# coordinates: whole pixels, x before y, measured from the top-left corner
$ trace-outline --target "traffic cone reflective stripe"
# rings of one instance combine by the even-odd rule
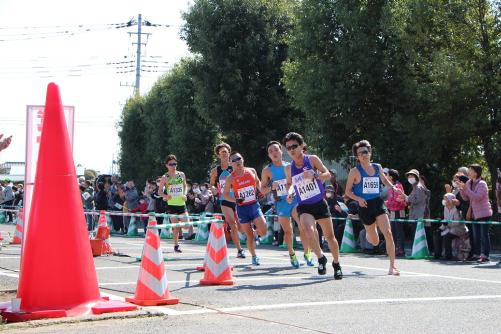
[[[411,256],[407,258],[412,259],[425,259],[429,257],[429,253],[425,230],[423,222],[418,222],[416,228],[415,236],[413,244]]]
[[[340,249],[341,254],[342,253],[353,253],[358,252],[357,248],[356,247],[355,237],[354,235],[353,226],[350,218],[347,218],[345,223],[345,227],[343,235],[342,242]]]
[[[135,293],[135,297],[127,297],[126,300],[132,303],[145,306],[160,305],[175,304],[179,303],[179,299],[171,296],[168,287],[167,274],[166,276],[160,243],[160,238],[157,232],[152,229],[148,229],[146,235],[142,256],[141,265]],[[151,217],[147,226],[156,226],[157,224],[155,217]]]
[[[200,280],[200,285],[233,285],[234,283],[227,253],[226,238],[225,239],[224,227],[222,223],[212,223],[210,232],[209,241],[207,247],[207,253],[205,267],[204,278]]]
[[[16,228],[15,230],[14,237],[11,242],[11,244],[22,244],[24,225],[24,211],[21,209],[20,209],[17,220]]]

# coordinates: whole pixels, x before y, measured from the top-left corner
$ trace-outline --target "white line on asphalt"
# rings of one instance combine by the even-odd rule
[[[501,284],[501,281],[493,280],[488,280],[472,278],[459,277],[457,276],[443,275],[424,273],[409,271],[401,271],[401,274],[407,274],[416,275],[416,277],[434,277],[450,279],[455,280],[459,280],[479,282],[488,283]],[[343,267],[355,268],[382,271],[387,271],[388,269],[370,267],[354,265],[349,265],[343,264]]]
[[[5,276],[10,277],[17,278],[20,276],[17,274],[5,272],[1,272],[0,270],[0,276]]]
[[[15,255],[17,256],[1,256],[0,259],[16,259],[20,257],[20,255]]]
[[[292,303],[258,305],[251,305],[235,307],[231,307],[208,309],[198,309],[182,311],[173,310],[169,310],[169,315],[187,315],[213,313],[225,313],[251,311],[259,311],[279,309],[301,308],[308,307],[316,307],[328,305],[347,305],[370,304],[406,303],[432,302],[449,301],[465,301],[478,300],[501,299],[501,295],[475,295],[473,296],[462,296],[440,297],[401,298],[368,299],[360,300],[348,300],[330,301],[314,302]],[[151,307],[152,310],[156,310],[162,312],[158,307]]]

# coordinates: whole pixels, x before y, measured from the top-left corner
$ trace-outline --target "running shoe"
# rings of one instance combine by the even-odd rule
[[[237,254],[237,258],[242,258],[242,259],[246,258],[246,256],[243,249],[239,249],[241,250],[238,250]]]
[[[321,275],[325,275],[327,271],[326,269],[327,259],[325,256],[325,255],[318,259],[318,274]]]
[[[255,236],[255,238],[254,238],[256,246],[259,246],[260,245],[260,241],[261,241],[259,237],[260,236]]]
[[[255,256],[252,256],[252,264],[255,265],[260,265],[260,261],[259,257]]]
[[[332,262],[332,265],[334,269],[334,279],[337,280],[341,280],[343,277],[343,275],[341,267],[339,263],[336,263]]]
[[[305,253],[304,254],[304,258],[308,266],[312,267],[315,266],[315,262],[313,258],[311,250],[309,252]]]
[[[399,276],[400,276],[400,271],[395,267],[391,267],[389,270],[388,275]]]
[[[490,262],[490,259],[489,258],[484,256],[480,256],[480,257],[477,262],[482,263],[486,263]]]
[[[290,256],[291,265],[295,268],[299,268],[300,266],[299,262],[295,254],[291,255]]]
[[[176,245],[175,247],[174,245],[174,251],[177,253],[182,253],[182,251],[179,246],[180,245]]]

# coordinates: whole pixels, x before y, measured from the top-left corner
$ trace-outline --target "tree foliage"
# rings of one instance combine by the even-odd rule
[[[264,148],[268,140],[282,138],[285,133],[296,126],[299,115],[296,109],[291,108],[281,81],[282,75],[281,65],[287,56],[286,38],[291,28],[291,2],[284,0],[198,0],[184,16],[186,23],[181,34],[192,52],[199,55],[194,74],[195,84],[196,107],[204,118],[214,122],[222,134],[234,148],[242,152],[248,164],[256,165],[265,160],[266,156]]]

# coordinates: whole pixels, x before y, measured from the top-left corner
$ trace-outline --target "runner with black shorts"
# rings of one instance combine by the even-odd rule
[[[171,154],[166,157],[165,164],[168,171],[161,177],[158,191],[158,195],[162,197],[167,203],[167,208],[166,210],[167,214],[179,216],[186,216],[186,218],[170,217],[170,223],[174,224],[179,222],[179,220],[184,221],[188,221],[188,212],[185,204],[187,199],[186,195],[187,191],[186,177],[184,173],[177,170],[177,159],[175,155]],[[180,253],[182,252],[178,244],[180,227],[173,228],[174,251]]]
[[[218,194],[219,203],[226,223],[230,226],[230,230],[233,243],[237,249],[237,258],[246,258],[244,251],[241,246],[238,233],[239,229],[239,224],[235,216],[235,203],[225,199],[223,192],[227,177],[234,171],[230,164],[229,159],[231,148],[229,144],[225,143],[221,143],[215,147],[214,151],[220,161],[219,165],[211,170],[210,175],[210,184],[212,187],[212,191],[214,194]],[[234,198],[233,191],[230,191],[229,196],[230,198]]]
[[[337,280],[342,279],[343,275],[339,261],[339,245],[335,238],[330,213],[327,202],[324,198],[325,193],[323,182],[330,180],[330,173],[319,158],[315,155],[304,155],[304,148],[305,144],[303,138],[299,133],[291,132],[285,136],[283,142],[289,154],[293,161],[290,165],[286,167],[286,172],[288,192],[288,200],[290,204],[293,200],[294,192],[298,202],[297,211],[309,245],[318,258],[318,274],[325,275],[327,270],[326,266],[327,262],[327,258],[323,253],[318,242],[318,235],[316,229],[315,223],[319,224],[323,231],[334,259],[332,263],[334,270],[334,278]]]
[[[385,185],[391,188],[396,189],[386,177],[380,164],[371,163],[371,145],[367,140],[363,140],[354,144],[352,148],[353,153],[357,158],[358,162],[356,166],[350,170],[347,181],[345,194],[359,203],[359,217],[365,228],[367,240],[376,247],[379,243],[379,236],[377,230],[378,226],[384,236],[387,253],[390,259],[390,266],[388,274],[398,276],[400,273],[395,264],[395,246],[392,234],[387,210],[383,200],[380,195],[382,191],[381,182]]]
[[[308,244],[306,238],[303,238],[304,233],[296,210],[297,202],[294,198],[292,203],[287,203],[287,181],[285,172],[286,166],[291,165],[283,160],[282,145],[276,141],[270,141],[267,146],[268,157],[272,162],[264,168],[261,174],[261,189],[263,196],[272,192],[275,203],[275,210],[278,217],[278,221],[282,227],[284,234],[284,240],[287,245],[292,267],[299,268],[300,264],[295,254],[293,246],[293,226],[291,223],[291,216],[298,224],[300,236],[304,251],[304,258],[309,266],[315,266],[311,249]]]

